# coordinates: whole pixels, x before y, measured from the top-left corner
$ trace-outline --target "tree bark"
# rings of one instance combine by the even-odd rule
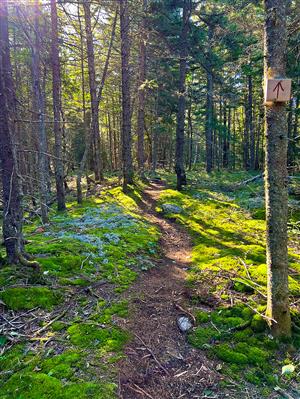
[[[212,61],[212,51],[213,31],[213,27],[210,23],[208,26],[208,58],[207,79],[207,84],[206,107],[206,123],[205,128],[206,150],[206,168],[207,174],[211,172],[213,168],[213,84]]]
[[[253,84],[252,77],[250,74],[248,77],[248,108],[247,110],[248,114],[248,118],[249,140],[250,159],[249,164],[250,169],[254,170],[255,168],[255,136],[253,120]]]
[[[22,208],[22,196],[16,155],[13,140],[15,133],[14,111],[15,107],[15,93],[12,78],[12,74],[9,45],[7,5],[7,0],[0,1],[0,156],[2,175],[3,197],[3,237],[7,255],[7,259],[10,264],[17,264],[20,260],[20,255],[23,251],[22,228],[23,209]]]
[[[121,40],[121,53],[122,75],[122,150],[123,172],[123,188],[125,192],[128,188],[128,185],[133,184],[132,146],[131,117],[131,107],[130,84],[130,75],[129,64],[130,50],[129,27],[129,19],[128,0],[120,0],[120,18]]]
[[[147,0],[143,0],[143,14],[142,21],[140,29],[141,30],[140,35],[141,35],[139,47],[139,79],[138,102],[137,129],[137,135],[138,139],[137,152],[138,165],[139,173],[142,178],[144,177],[144,167],[145,161],[144,142],[145,120],[145,89],[144,85],[146,80],[146,42],[147,38],[146,31],[147,26],[146,22]]]
[[[86,38],[87,50],[88,66],[89,82],[90,92],[91,114],[91,134],[94,151],[94,166],[95,180],[100,182],[103,178],[102,167],[100,138],[99,117],[99,104],[97,96],[96,78],[95,71],[95,65],[94,48],[91,21],[90,3],[88,0],[84,0],[83,3],[85,22]]]
[[[180,54],[179,73],[179,82],[178,91],[179,95],[177,116],[176,139],[175,162],[175,170],[177,177],[177,189],[182,191],[182,186],[187,184],[184,166],[185,121],[186,103],[186,85],[187,61],[188,52],[187,49],[188,43],[187,38],[188,40],[189,21],[191,9],[191,0],[184,0],[183,5],[183,9],[182,26],[180,38],[180,45],[179,50]]]
[[[267,225],[267,256],[268,278],[268,292],[267,315],[274,320],[270,324],[274,336],[290,337],[291,333],[291,320],[289,306],[288,271],[287,230],[288,193],[287,188],[288,181],[287,170],[287,120],[286,105],[282,103],[274,103],[266,107],[266,157],[265,182]],[[286,20],[286,0],[265,0],[265,11],[266,15],[265,26],[265,78],[285,78],[286,68],[287,35]]]
[[[52,73],[53,82],[52,83],[53,107],[54,126],[55,146],[55,174],[57,197],[57,207],[59,211],[64,211],[66,208],[65,201],[64,178],[64,166],[62,156],[62,137],[61,114],[61,98],[60,91],[61,87],[59,49],[58,34],[58,28],[56,0],[51,0],[51,51]]]
[[[34,11],[35,43],[32,49],[32,60],[33,82],[33,89],[36,105],[37,103],[37,113],[38,121],[37,132],[38,160],[38,169],[39,189],[41,213],[42,223],[48,223],[48,208],[47,204],[49,195],[48,194],[48,182],[49,178],[48,159],[47,155],[48,149],[45,122],[45,101],[41,86],[41,65],[40,52],[41,44],[40,35],[41,37],[40,22],[41,14],[40,9],[39,0],[35,0],[34,7]]]

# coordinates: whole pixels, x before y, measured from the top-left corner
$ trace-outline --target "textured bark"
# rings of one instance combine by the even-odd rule
[[[62,137],[61,114],[61,103],[60,88],[61,84],[60,73],[59,45],[58,38],[58,28],[57,13],[56,0],[51,0],[51,52],[52,74],[53,83],[52,84],[53,106],[54,125],[55,147],[55,174],[57,197],[57,206],[59,211],[62,211],[66,209],[65,201],[64,178],[64,166],[62,156]]]
[[[23,216],[22,203],[22,197],[18,172],[18,166],[13,141],[15,133],[14,108],[15,110],[15,94],[12,76],[9,46],[7,14],[7,0],[0,1],[0,158],[2,174],[3,198],[3,237],[7,255],[7,259],[10,264],[19,263],[20,255],[23,250],[22,233],[22,220]]]
[[[213,168],[213,82],[212,61],[213,27],[210,23],[208,26],[208,57],[207,78],[207,84],[206,107],[206,124],[205,128],[206,148],[206,170],[209,174]]]
[[[47,204],[49,195],[48,194],[48,182],[49,178],[48,161],[47,152],[48,154],[48,149],[46,132],[45,121],[45,101],[41,85],[41,61],[40,56],[41,42],[40,38],[41,34],[40,27],[40,20],[41,16],[39,0],[35,0],[34,9],[35,14],[34,16],[35,38],[35,43],[32,49],[32,60],[33,82],[33,91],[37,108],[37,115],[38,123],[36,131],[37,136],[38,158],[38,170],[39,190],[41,213],[42,223],[48,223],[48,209]]]
[[[83,200],[82,189],[82,183],[81,185],[82,176],[86,167],[90,150],[91,144],[91,134],[88,134],[88,122],[86,112],[85,80],[84,67],[84,42],[83,37],[82,24],[80,12],[80,6],[78,3],[77,10],[78,22],[79,26],[80,46],[80,59],[81,79],[82,101],[82,110],[83,126],[85,141],[85,149],[78,168],[76,180],[77,200],[78,204],[82,204]]]
[[[88,0],[84,0],[83,4],[85,21],[86,38],[87,50],[88,66],[89,82],[90,92],[91,114],[91,132],[92,140],[94,151],[94,166],[95,180],[100,181],[103,179],[101,155],[100,137],[99,118],[99,104],[97,96],[97,92],[95,70],[95,65],[94,48],[92,31],[91,20],[90,3]]]
[[[120,17],[121,39],[121,53],[122,75],[122,150],[123,172],[123,187],[126,192],[128,185],[133,183],[132,147],[131,117],[131,108],[130,85],[130,75],[129,64],[130,50],[129,27],[129,19],[128,0],[120,0]]]
[[[268,278],[268,292],[267,315],[276,321],[270,323],[273,335],[289,337],[291,333],[291,321],[289,307],[288,272],[287,233],[287,211],[288,207],[287,174],[287,120],[286,105],[282,103],[275,103],[266,107],[266,161],[265,180],[267,223],[267,256]],[[287,34],[286,23],[286,0],[265,0],[266,19],[265,24],[265,78],[285,78],[286,66]]]
[[[245,117],[244,130],[243,151],[243,158],[244,168],[247,170],[251,169],[250,168],[250,133],[249,135],[250,127],[250,115],[251,113],[249,107],[249,97],[248,99],[246,95],[245,97]]]
[[[183,185],[186,185],[186,175],[184,167],[184,158],[185,126],[186,100],[186,85],[187,61],[188,52],[187,50],[188,42],[187,42],[189,26],[189,21],[191,9],[191,0],[184,0],[183,7],[182,28],[180,38],[180,46],[179,50],[180,54],[179,75],[179,82],[178,91],[179,95],[177,117],[176,140],[175,163],[175,171],[177,175],[177,189],[181,190]]]
[[[249,166],[253,171],[255,168],[255,136],[253,120],[253,86],[252,77],[250,74],[248,77],[248,108],[247,110],[248,114],[248,118],[249,140],[249,149],[250,155]]]
[[[143,178],[144,172],[145,157],[144,148],[144,142],[145,120],[145,87],[143,87],[146,80],[146,42],[147,38],[146,31],[147,26],[146,21],[147,0],[143,0],[143,16],[141,25],[140,30],[141,30],[140,35],[141,35],[139,47],[139,80],[138,103],[137,128],[138,143],[137,148],[137,154],[139,173]]]

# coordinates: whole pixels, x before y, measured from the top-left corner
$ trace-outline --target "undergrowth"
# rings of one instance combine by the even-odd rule
[[[188,337],[189,342],[195,347],[206,351],[208,356],[223,363],[219,368],[230,379],[240,382],[242,388],[243,380],[260,387],[262,396],[267,397],[276,384],[299,383],[297,373],[290,376],[280,376],[283,364],[297,362],[296,352],[300,347],[300,338],[297,334],[300,323],[297,305],[292,306],[293,323],[295,329],[291,343],[280,344],[270,336],[267,324],[263,317],[266,306],[266,293],[267,273],[265,249],[265,218],[263,185],[261,180],[245,185],[240,183],[252,177],[250,173],[242,172],[230,173],[218,172],[209,176],[203,172],[194,172],[189,174],[189,185],[181,194],[172,188],[164,190],[160,198],[158,210],[165,213],[166,204],[172,205],[178,208],[177,212],[165,215],[184,225],[193,237],[192,265],[188,272],[187,284],[190,291],[191,304],[194,308],[197,324]],[[290,272],[289,281],[292,303],[295,303],[300,295],[300,277],[299,232],[289,228],[290,241],[289,256]],[[290,221],[300,220],[300,202],[290,197],[289,204]],[[174,184],[174,178],[164,174],[170,186]]]
[[[41,272],[4,265],[0,270],[0,283],[2,287],[0,298],[8,312],[17,311],[17,315],[28,314],[28,320],[31,316],[30,309],[37,309],[40,322],[38,328],[45,329],[41,334],[24,337],[13,329],[0,337],[0,399],[103,399],[116,397],[116,374],[113,364],[123,357],[122,350],[130,335],[115,324],[115,319],[128,316],[127,303],[119,299],[119,294],[128,288],[142,271],[155,266],[151,259],[157,254],[158,230],[145,220],[138,211],[137,202],[141,199],[139,189],[134,189],[128,196],[118,187],[104,191],[97,197],[88,199],[80,206],[71,200],[67,205],[67,211],[62,213],[51,210],[49,225],[41,225],[39,219],[32,220],[27,215],[24,231],[27,242],[26,250],[36,257],[41,266]],[[64,316],[47,326],[47,322],[62,312]],[[96,288],[105,286],[102,299]]]

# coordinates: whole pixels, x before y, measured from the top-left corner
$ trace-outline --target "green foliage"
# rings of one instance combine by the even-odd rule
[[[9,288],[4,291],[0,293],[0,297],[8,307],[14,310],[28,310],[38,306],[45,309],[51,309],[61,301],[62,297],[62,293],[57,291],[51,290],[45,287],[27,287],[25,288]]]

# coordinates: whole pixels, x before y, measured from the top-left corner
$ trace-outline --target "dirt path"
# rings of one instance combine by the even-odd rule
[[[149,220],[160,228],[162,235],[160,243],[161,249],[161,258],[158,262],[158,267],[153,269],[142,275],[135,285],[130,290],[128,294],[131,305],[131,311],[132,315],[124,327],[132,333],[134,337],[125,350],[126,358],[120,363],[119,388],[119,397],[125,399],[150,398],[155,399],[204,398],[203,393],[208,388],[215,388],[216,381],[220,379],[220,375],[215,371],[215,366],[200,351],[196,351],[188,345],[185,334],[181,332],[177,326],[177,320],[179,316],[184,315],[177,305],[187,310],[187,293],[185,283],[186,271],[189,267],[192,245],[189,235],[182,227],[169,220],[165,219],[155,211],[156,202],[163,188],[163,184],[152,184],[145,192],[141,208],[143,213]]]

